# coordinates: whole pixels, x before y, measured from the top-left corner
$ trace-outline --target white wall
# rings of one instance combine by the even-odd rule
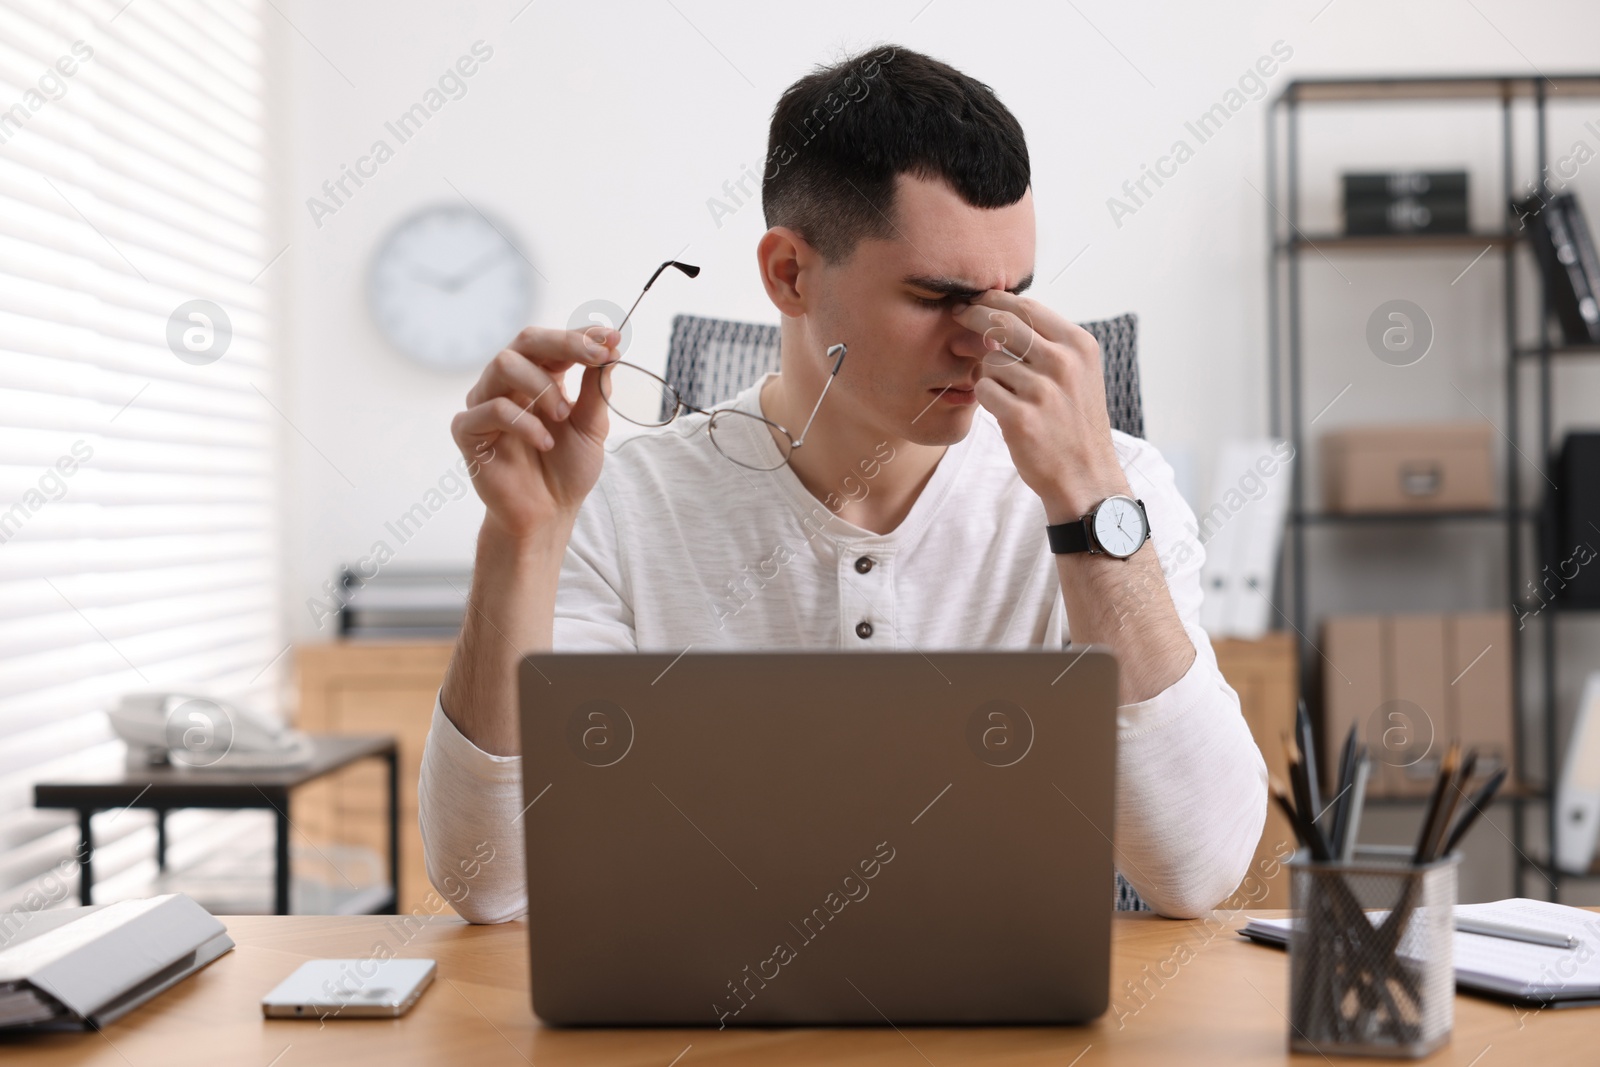
[[[458,202],[450,183],[512,225],[541,271],[533,321],[559,327],[585,299],[630,300],[653,265],[674,254],[706,268],[699,280],[661,285],[640,312],[631,358],[659,365],[675,310],[776,322],[753,273],[753,245],[764,227],[755,201],[717,227],[705,204],[747,165],[760,169],[770,111],[781,90],[816,63],[882,40],[929,52],[991,84],[1029,132],[1039,224],[1036,295],[1077,319],[1138,310],[1149,434],[1206,480],[1214,441],[1266,430],[1264,102],[1250,102],[1134,215],[1114,223],[1106,200],[1186,133],[1183,125],[1215,102],[1280,39],[1294,52],[1269,85],[1318,74],[1569,71],[1600,67],[1600,7],[1576,2],[1322,0],[1108,3],[817,2],[789,9],[712,0],[558,2],[513,0],[450,6],[411,0],[323,3],[281,0],[279,92],[287,109],[283,196],[289,251],[270,271],[286,307],[280,339],[288,367],[277,398],[287,417],[286,596],[290,633],[305,640],[318,634],[304,603],[341,562],[359,558],[383,537],[406,563],[468,562],[481,511],[472,496],[444,508],[414,541],[397,547],[382,525],[417,502],[455,458],[447,426],[474,376],[434,374],[411,365],[382,342],[364,306],[363,273],[374,245],[397,218],[424,204]],[[1379,301],[1401,295],[1440,309],[1440,343],[1416,379],[1427,415],[1471,414],[1452,381],[1489,414],[1498,411],[1499,271],[1491,256],[1450,287],[1471,256],[1340,261],[1348,283],[1314,263],[1308,270],[1320,294],[1308,311],[1310,332],[1335,360],[1308,384],[1308,396],[1332,396],[1346,379],[1360,382],[1317,427],[1412,410],[1359,347],[1366,316]],[[1337,170],[1346,165],[1471,164],[1478,226],[1498,224],[1494,120],[1436,108],[1396,119],[1376,134],[1347,111],[1308,121],[1307,216],[1336,224]],[[337,213],[316,226],[304,204],[479,39],[495,49],[462,98],[449,103]],[[1576,182],[1600,208],[1600,163]],[[1594,411],[1600,379],[1572,371]],[[1594,101],[1573,111],[1572,131],[1600,112]],[[1344,378],[1343,355],[1362,366]]]

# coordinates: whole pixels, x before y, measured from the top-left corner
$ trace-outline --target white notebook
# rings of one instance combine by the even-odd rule
[[[1456,906],[1455,915],[1512,924],[1546,932],[1570,935],[1578,940],[1574,948],[1557,948],[1457,930],[1452,943],[1457,987],[1517,1000],[1557,1006],[1600,1004],[1600,913],[1528,898],[1512,898],[1496,902]],[[1284,946],[1293,923],[1291,919],[1251,919],[1240,932],[1255,940]]]
[[[61,1028],[99,1028],[174,984],[234,947],[222,923],[184,894],[170,894],[147,899],[122,901],[110,904],[27,913],[0,950],[0,1028],[16,1027]]]

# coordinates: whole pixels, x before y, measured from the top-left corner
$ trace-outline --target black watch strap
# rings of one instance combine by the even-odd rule
[[[1053,525],[1047,525],[1047,535],[1052,553],[1059,554],[1081,553],[1092,551],[1088,528],[1088,519],[1084,518]]]

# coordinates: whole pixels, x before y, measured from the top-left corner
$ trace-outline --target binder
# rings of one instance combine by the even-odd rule
[[[1600,485],[1600,432],[1591,430],[1567,432],[1554,461],[1554,485],[1546,490],[1540,518],[1541,572],[1525,586],[1525,597],[1530,603],[1529,614],[1536,614],[1550,603],[1576,609],[1600,608],[1600,567],[1595,558],[1600,555],[1600,494],[1593,488]]]
[[[1557,810],[1555,853],[1556,866],[1565,872],[1586,873],[1592,865],[1600,830],[1600,672],[1592,672],[1587,678],[1576,713],[1555,798]]]
[[[0,1029],[99,1029],[177,983],[235,946],[222,923],[184,894],[169,894],[147,899],[23,914],[0,951]]]
[[[1513,204],[1513,211],[1530,226],[1532,242],[1541,270],[1549,300],[1558,317],[1566,344],[1600,344],[1600,264],[1583,211],[1572,193],[1561,193],[1544,200],[1536,196]]]
[[[1442,617],[1436,615],[1395,614],[1387,619],[1392,652],[1384,661],[1389,693],[1397,706],[1388,714],[1401,716],[1401,721],[1385,722],[1385,733],[1389,735],[1385,758],[1381,760],[1380,790],[1394,795],[1427,796],[1433,789],[1448,738],[1455,735],[1448,718],[1446,659],[1446,642]]]
[[[1467,612],[1463,613],[1329,616],[1323,621],[1321,650],[1324,660],[1323,751],[1332,753],[1353,723],[1374,756],[1372,788],[1379,795],[1428,796],[1447,740],[1455,737],[1479,752],[1473,780],[1480,783],[1504,767],[1513,770],[1509,780],[1514,784],[1515,740],[1512,729],[1511,620],[1505,612]],[[1336,768],[1325,767],[1322,772],[1330,783]]]
[[[1513,700],[1511,650],[1512,636],[1510,615],[1502,611],[1453,613],[1445,616],[1449,662],[1447,666],[1447,688],[1451,696],[1448,712],[1449,736],[1460,738],[1463,744],[1478,751],[1474,780],[1486,779],[1506,767],[1512,770],[1507,782],[1515,780],[1515,742],[1511,707]]]
[[[1290,496],[1292,458],[1282,459],[1288,442],[1271,438],[1225,442],[1219,450],[1214,485],[1215,504],[1197,518],[1196,534],[1206,549],[1201,577],[1204,594],[1201,609],[1201,625],[1211,636],[1259,640],[1267,631],[1272,619],[1272,594]]]
[[[1392,727],[1408,728],[1405,723],[1389,721],[1384,667],[1386,639],[1384,616],[1374,615],[1345,615],[1326,618],[1322,631],[1322,653],[1325,658],[1324,681],[1323,734],[1319,748],[1322,753],[1336,753],[1352,724],[1357,727],[1358,737],[1368,745],[1374,757],[1372,792],[1379,795],[1391,788],[1382,771],[1390,757],[1388,751],[1395,735],[1389,733]],[[1325,788],[1336,790],[1337,769],[1331,765],[1320,768]]]

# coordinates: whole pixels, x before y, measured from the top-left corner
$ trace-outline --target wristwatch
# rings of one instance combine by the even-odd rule
[[[1058,554],[1085,553],[1102,554],[1121,559],[1129,559],[1150,537],[1150,528],[1143,501],[1119,494],[1106,497],[1081,519],[1047,526],[1047,533],[1052,552]]]

